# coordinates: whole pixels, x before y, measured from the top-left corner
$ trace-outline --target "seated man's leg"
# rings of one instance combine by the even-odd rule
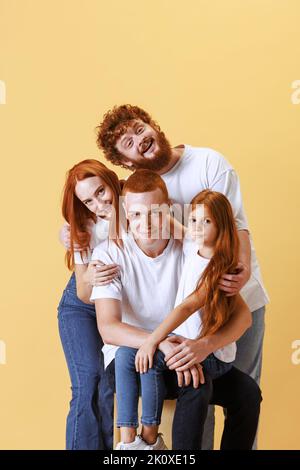
[[[255,381],[249,376],[238,369],[233,367],[230,371],[213,381],[213,386],[212,403],[226,408],[227,410],[221,444],[221,450],[251,450],[255,437],[257,429],[260,410],[260,404],[262,399],[259,387]]]
[[[113,360],[105,370],[100,380],[99,387],[99,393],[98,397],[100,412],[101,410],[102,427],[102,431],[104,446],[105,450],[109,450],[113,449],[113,438],[114,416],[114,402],[115,380],[114,362]]]
[[[215,406],[213,405],[209,405],[208,410],[207,417],[204,426],[202,442],[202,450],[213,450],[214,448],[214,441],[215,419]]]
[[[186,387],[177,387],[177,392],[178,394],[172,430],[172,450],[197,450],[201,449],[201,446],[204,424],[207,414],[208,406],[212,396],[212,381],[209,375],[205,375],[205,383],[200,385],[197,389],[193,388],[193,384]],[[175,371],[174,373],[175,378],[177,378]]]

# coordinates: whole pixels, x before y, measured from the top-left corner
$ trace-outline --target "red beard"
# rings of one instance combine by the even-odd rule
[[[156,139],[158,146],[158,151],[155,152],[155,156],[151,159],[147,160],[146,159],[141,163],[135,163],[135,169],[146,169],[154,171],[159,171],[163,168],[168,165],[171,159],[172,152],[171,147],[163,132],[159,131],[156,131],[157,137],[156,135]]]

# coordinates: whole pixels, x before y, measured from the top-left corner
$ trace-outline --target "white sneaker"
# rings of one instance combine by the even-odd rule
[[[146,450],[168,450],[167,446],[165,444],[161,434],[158,434],[158,436],[156,442],[154,444],[150,445],[147,446]]]
[[[145,450],[148,448],[148,444],[139,436],[136,436],[135,441],[130,443],[127,443],[119,442],[116,447],[115,450]]]

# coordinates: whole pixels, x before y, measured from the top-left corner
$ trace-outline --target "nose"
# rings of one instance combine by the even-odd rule
[[[138,148],[140,153],[142,153],[143,149],[143,142],[144,138],[142,136],[138,135],[136,137],[136,144]]]
[[[143,232],[147,232],[151,231],[151,225],[152,227],[151,220],[151,214],[145,215],[147,214],[144,214],[141,221],[141,229]]]
[[[100,211],[104,208],[105,202],[103,201],[99,201],[97,198],[96,204],[97,210]]]

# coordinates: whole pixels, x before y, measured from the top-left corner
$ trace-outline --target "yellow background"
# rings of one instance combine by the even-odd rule
[[[140,105],[149,111],[160,124],[173,145],[187,143],[198,146],[209,146],[222,152],[239,173],[246,210],[267,288],[272,300],[267,312],[267,331],[265,341],[262,389],[264,397],[260,430],[260,447],[266,449],[299,449],[299,406],[300,365],[291,364],[292,341],[300,338],[299,301],[299,192],[300,105],[292,104],[292,83],[300,77],[300,1],[295,0],[143,0],[0,0],[0,78],[7,86],[7,104],[0,105],[1,205],[1,300],[0,339],[6,343],[7,363],[0,366],[0,449],[64,449],[65,421],[70,395],[68,374],[57,330],[56,306],[69,276],[63,260],[64,251],[58,242],[58,231],[62,221],[60,210],[61,193],[66,170],[76,162],[88,157],[104,159],[95,144],[94,129],[106,111],[115,104],[130,103]]]

